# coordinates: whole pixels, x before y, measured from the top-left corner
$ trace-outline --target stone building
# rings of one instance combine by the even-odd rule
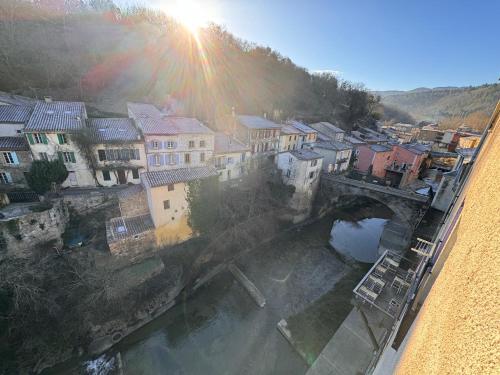
[[[63,161],[69,173],[68,177],[62,185],[63,187],[76,186],[95,186],[95,181],[86,156],[81,151],[79,146],[73,138],[73,135],[78,133],[85,128],[85,123],[87,116],[85,106],[83,102],[67,102],[46,100],[45,102],[37,102],[26,126],[24,132],[29,143],[34,159],[39,160],[54,160],[56,157]]]
[[[209,164],[213,156],[214,144],[214,135],[213,131],[194,118],[178,117],[163,113],[151,104],[133,103],[127,103],[129,117],[135,120],[144,137],[148,171],[155,171],[203,166]]]
[[[246,146],[229,135],[220,132],[216,132],[214,138],[214,166],[217,170],[219,174],[219,179],[221,182],[240,178],[245,173],[246,166],[249,161],[250,155],[250,149]]]
[[[312,204],[319,185],[321,169],[322,168],[323,156],[313,151],[312,150],[300,150],[286,151],[278,154],[276,158],[277,167],[282,171],[282,177],[284,184],[295,186],[295,191],[289,205],[294,209],[293,221],[298,222],[302,221],[308,217],[312,209]]]
[[[141,133],[136,127],[133,120],[128,118],[97,118],[88,120],[87,124],[93,144],[92,146],[94,163],[96,170],[96,178],[99,184],[103,186],[110,186],[129,183],[134,184],[140,184],[140,173],[146,171],[146,157],[143,139]]]

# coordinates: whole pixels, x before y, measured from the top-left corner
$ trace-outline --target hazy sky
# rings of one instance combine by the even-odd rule
[[[292,59],[295,63],[310,70],[329,70],[338,72],[342,78],[364,83],[369,89],[412,89],[417,87],[462,86],[498,82],[500,73],[500,0],[478,0],[474,1],[456,0],[311,0],[307,1],[289,0],[188,0],[199,4],[199,8],[216,22],[225,25],[230,32],[246,40],[269,46]],[[141,0],[137,2],[167,9],[178,0]],[[134,3],[134,0],[117,0],[119,4]]]

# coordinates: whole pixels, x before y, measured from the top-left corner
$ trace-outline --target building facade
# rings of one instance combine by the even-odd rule
[[[250,148],[251,154],[273,154],[277,152],[279,148],[279,139],[281,126],[267,119],[258,116],[244,115],[235,115],[228,118],[230,128],[231,128],[235,138],[242,143]]]
[[[238,179],[246,172],[246,167],[249,161],[250,156],[251,156],[249,148],[229,135],[217,131],[214,136],[214,150],[213,165],[219,173],[219,179],[221,182]]]
[[[360,173],[374,176],[380,178],[385,178],[386,172],[385,168],[390,162],[392,151],[392,147],[382,145],[378,145],[361,145],[357,147],[356,161],[354,163],[354,169]]]
[[[100,186],[108,186],[128,184],[140,184],[140,173],[146,171],[146,155],[142,136],[136,127],[132,119],[124,118],[100,118],[98,119],[88,119],[87,124],[92,141],[93,161],[97,181]]]
[[[306,134],[304,134],[296,128],[292,126],[288,125],[283,125],[280,131],[278,152],[297,150],[301,148],[302,142],[302,137]]]
[[[28,144],[23,137],[0,137],[0,178],[1,190],[10,190],[18,188],[27,188],[26,174],[30,169],[32,161],[32,155]]]
[[[328,122],[319,122],[315,123],[309,125],[310,129],[311,127],[328,140],[336,142],[344,142],[345,131],[336,126]]]
[[[293,120],[289,120],[286,124],[293,127],[298,130],[300,131],[301,135],[300,148],[302,149],[306,147],[308,145],[310,145],[317,141],[317,138],[318,132],[314,129],[303,123],[299,121]]]
[[[398,187],[403,187],[408,185],[418,179],[421,170],[424,166],[424,161],[428,158],[429,150],[425,146],[417,144],[395,144],[393,147],[390,159],[386,165],[386,179],[390,181],[391,186]]]
[[[352,154],[352,146],[346,143],[331,141],[323,141],[321,142],[316,142],[310,149],[321,155],[323,157],[322,168],[324,172],[331,173],[341,173],[348,170],[350,161]]]
[[[87,116],[85,106],[83,102],[74,102],[47,101],[43,102],[37,102],[24,131],[35,160],[52,160],[59,158],[65,165],[69,173],[68,177],[62,185],[63,187],[78,186],[95,186],[95,180],[87,159],[87,155],[81,152],[81,149],[73,137],[84,129]]]

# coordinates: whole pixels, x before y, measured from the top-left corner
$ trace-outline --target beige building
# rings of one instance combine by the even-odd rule
[[[87,117],[85,106],[83,102],[70,102],[50,101],[37,102],[26,126],[24,132],[29,143],[34,159],[39,160],[54,160],[56,157],[63,161],[69,173],[68,177],[62,185],[63,187],[76,186],[95,186],[95,181],[86,157],[72,138],[73,135],[79,132],[84,128]]]
[[[128,118],[99,118],[97,119],[88,119],[87,124],[91,138],[94,143],[92,147],[93,151],[93,161],[96,171],[96,179],[101,186],[108,186],[128,184],[140,184],[140,173],[146,171],[146,157],[142,135],[135,125],[133,120]]]
[[[189,204],[187,200],[188,188],[188,182],[219,175],[214,167],[195,167],[162,171],[146,172],[140,176],[146,191],[148,204],[150,213],[155,229],[155,234],[157,245],[170,245],[184,241],[190,238],[193,233],[188,223]]]
[[[230,136],[223,133],[217,132],[214,138],[215,145],[214,150],[214,166],[217,170],[219,174],[219,180],[222,182],[240,178],[246,171],[246,167],[250,157],[251,156],[249,148]]]
[[[301,135],[300,146],[301,149],[305,147],[307,145],[309,145],[317,141],[317,138],[318,132],[314,129],[303,123],[299,121],[294,120],[290,120],[285,123],[290,126],[291,126],[300,131]]]
[[[173,116],[163,113],[151,104],[133,103],[128,103],[129,118],[133,118],[143,134],[147,161],[147,171],[155,171],[205,166],[210,164],[213,156],[214,144],[214,132],[196,119],[190,118]]]
[[[250,148],[252,155],[257,154],[273,154],[278,151],[279,143],[279,138],[281,126],[274,122],[262,117],[250,115],[235,115],[231,116],[227,116],[224,120],[228,123],[223,127],[229,129],[236,139]]]
[[[301,144],[303,133],[296,128],[290,125],[283,125],[281,128],[279,138],[279,144],[278,151],[281,152],[288,151],[297,150],[301,148]]]

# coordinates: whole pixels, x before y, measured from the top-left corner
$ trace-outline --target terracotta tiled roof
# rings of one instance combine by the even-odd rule
[[[96,118],[87,120],[87,125],[91,132],[92,138],[96,143],[117,142],[136,142],[141,140],[141,135],[139,131],[136,127],[133,120],[128,118]]]
[[[213,167],[194,167],[192,168],[182,168],[170,170],[147,172],[141,174],[141,179],[146,187],[156,187],[183,182],[187,182],[199,179],[202,179],[218,175],[217,170]]]
[[[0,150],[5,151],[27,151],[30,149],[29,146],[24,137],[0,137]]]
[[[86,110],[83,102],[38,102],[35,107],[31,116],[25,128],[25,132],[69,132],[78,130],[83,127],[86,116]]]
[[[20,105],[0,105],[0,123],[23,123],[27,121],[31,112],[32,108],[28,106]]]

